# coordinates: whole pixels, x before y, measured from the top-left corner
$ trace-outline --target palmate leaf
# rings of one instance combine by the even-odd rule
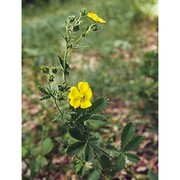
[[[105,97],[100,97],[100,98],[94,101],[92,105],[89,109],[88,112],[90,113],[94,113],[101,112],[107,107],[108,103],[109,100]]]
[[[131,122],[129,122],[123,129],[121,137],[121,147],[122,151],[123,149],[134,135],[135,133],[135,125]]]
[[[90,161],[88,160],[92,159],[93,155],[93,149],[90,144],[91,143],[87,143],[86,145],[85,152],[85,157],[86,161]]]
[[[51,95],[46,95],[48,96],[45,96],[39,99],[39,101],[47,100],[47,99],[51,98]]]
[[[136,163],[141,159],[139,157],[131,153],[124,153],[124,154],[127,158],[128,160],[134,163]]]
[[[100,158],[100,163],[102,168],[105,169],[110,168],[111,164],[111,161],[108,156],[103,154]]]
[[[124,155],[120,154],[116,159],[115,162],[115,166],[114,164],[115,171],[121,171],[125,166],[126,160]]]
[[[46,88],[41,86],[41,85],[36,86],[38,87],[38,88],[43,94],[48,95],[49,95],[49,93],[46,89]]]
[[[88,113],[88,114],[83,115],[78,118],[77,121],[82,123],[83,122],[87,121],[88,120],[104,121],[103,122],[107,121],[107,118],[105,116],[98,114],[92,114]]]
[[[101,172],[97,170],[94,170],[90,175],[88,178],[88,180],[99,180],[100,178]]]
[[[130,151],[136,149],[142,142],[144,138],[141,136],[134,136],[125,147],[124,146],[123,152]]]
[[[82,151],[82,150],[84,147],[86,143],[86,142],[79,141],[77,142],[76,142],[70,145],[67,149],[66,153],[71,156],[75,155],[81,151]]]
[[[72,111],[66,110],[67,111],[62,111],[62,113],[57,115],[57,117],[56,115],[53,121],[58,121],[65,122],[70,120],[72,115],[76,114],[76,113]]]
[[[77,140],[84,141],[86,140],[85,136],[83,135],[79,129],[75,128],[70,128],[69,130],[69,134],[75,139]]]

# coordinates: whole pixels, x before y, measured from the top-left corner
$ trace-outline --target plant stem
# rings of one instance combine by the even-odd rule
[[[112,159],[114,160],[114,158],[103,150],[104,149],[99,148],[102,152]]]
[[[49,87],[49,92],[50,90],[51,96],[52,96],[56,106],[60,113],[63,114],[57,103],[56,97],[53,95],[50,83],[48,83]]]
[[[55,97],[53,97],[55,104],[60,113],[63,114],[61,110],[58,105]]]

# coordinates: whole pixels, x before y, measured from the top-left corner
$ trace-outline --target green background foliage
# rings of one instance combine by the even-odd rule
[[[157,179],[157,160],[153,157],[157,157],[158,110],[158,62],[157,39],[158,20],[156,6],[157,8],[157,1],[129,0],[124,1],[120,0],[107,1],[101,0],[98,1],[92,0],[87,1],[83,0],[38,0],[24,0],[22,14],[22,62],[23,66],[22,75],[23,110],[22,117],[22,138],[23,146],[22,150],[23,172],[23,179],[28,179],[30,170],[32,177],[41,178],[45,177],[54,178],[63,177],[68,179],[67,172],[74,173],[68,169],[73,169],[69,163],[70,159],[62,155],[65,147],[61,147],[62,141],[59,137],[65,134],[64,146],[75,142],[61,125],[56,125],[53,121],[56,114],[56,109],[54,105],[51,101],[37,102],[41,95],[36,85],[45,82],[45,78],[40,74],[39,68],[45,65],[57,66],[58,62],[57,54],[61,54],[64,45],[61,34],[64,34],[64,20],[70,15],[85,7],[90,11],[96,12],[101,17],[106,20],[106,24],[95,33],[89,34],[87,39],[83,43],[85,47],[75,51],[73,50],[69,55],[71,74],[69,80],[71,85],[75,85],[80,81],[87,81],[92,89],[95,100],[100,96],[105,96],[109,98],[109,105],[104,113],[108,115],[109,126],[104,126],[97,136],[102,135],[104,139],[111,142],[113,138],[120,142],[113,145],[118,148],[123,139],[119,139],[123,127],[129,120],[137,124],[137,128],[136,132],[145,136],[145,142],[137,153],[142,157],[139,164],[132,170],[140,180],[149,179]],[[137,155],[130,152],[124,152],[124,155],[117,158],[118,165],[123,166],[124,156],[134,162],[138,161]],[[90,172],[88,179],[98,179],[101,173],[95,170]],[[75,168],[76,172],[82,171],[86,172],[89,169],[81,169],[83,162],[78,162]],[[95,125],[89,121],[92,128],[97,129],[103,125],[102,121]],[[101,157],[102,164],[110,163],[106,155]],[[87,145],[87,160],[91,155],[91,146]],[[129,127],[131,131],[126,130],[130,133],[134,133],[133,124]],[[116,177],[128,179],[128,175],[125,177],[117,173]],[[141,141],[141,137],[138,136],[134,141]],[[128,151],[135,147],[129,147],[124,145]],[[126,134],[125,142],[130,140]],[[138,166],[143,167],[144,171],[138,169]],[[62,117],[56,117],[57,121]],[[75,139],[79,139],[76,135],[74,135]],[[73,153],[70,148],[68,152]],[[68,118],[68,114],[63,115]],[[112,146],[109,151],[112,151]]]

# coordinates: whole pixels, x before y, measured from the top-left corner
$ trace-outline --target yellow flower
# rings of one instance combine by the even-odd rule
[[[107,22],[106,21],[99,17],[98,16],[98,15],[92,12],[88,12],[87,15],[88,17],[92,19],[96,22],[103,23]]]
[[[70,105],[74,107],[74,108],[78,108],[79,107],[83,109],[85,109],[93,105],[92,104],[90,101],[92,97],[92,91],[87,82],[79,82],[78,84],[78,88],[77,88],[74,86],[70,88],[70,94],[69,92],[68,97],[70,100]]]

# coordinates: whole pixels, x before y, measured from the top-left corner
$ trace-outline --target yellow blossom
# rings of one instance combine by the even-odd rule
[[[70,100],[70,105],[74,107],[74,108],[78,108],[79,107],[83,109],[85,109],[93,105],[92,104],[90,101],[92,97],[92,91],[87,82],[79,82],[78,84],[78,88],[74,86],[70,88],[70,94],[69,92],[68,97]]]
[[[88,12],[87,15],[87,16],[95,21],[96,22],[103,23],[107,22],[105,20],[99,17],[98,16],[98,15],[92,12]]]

